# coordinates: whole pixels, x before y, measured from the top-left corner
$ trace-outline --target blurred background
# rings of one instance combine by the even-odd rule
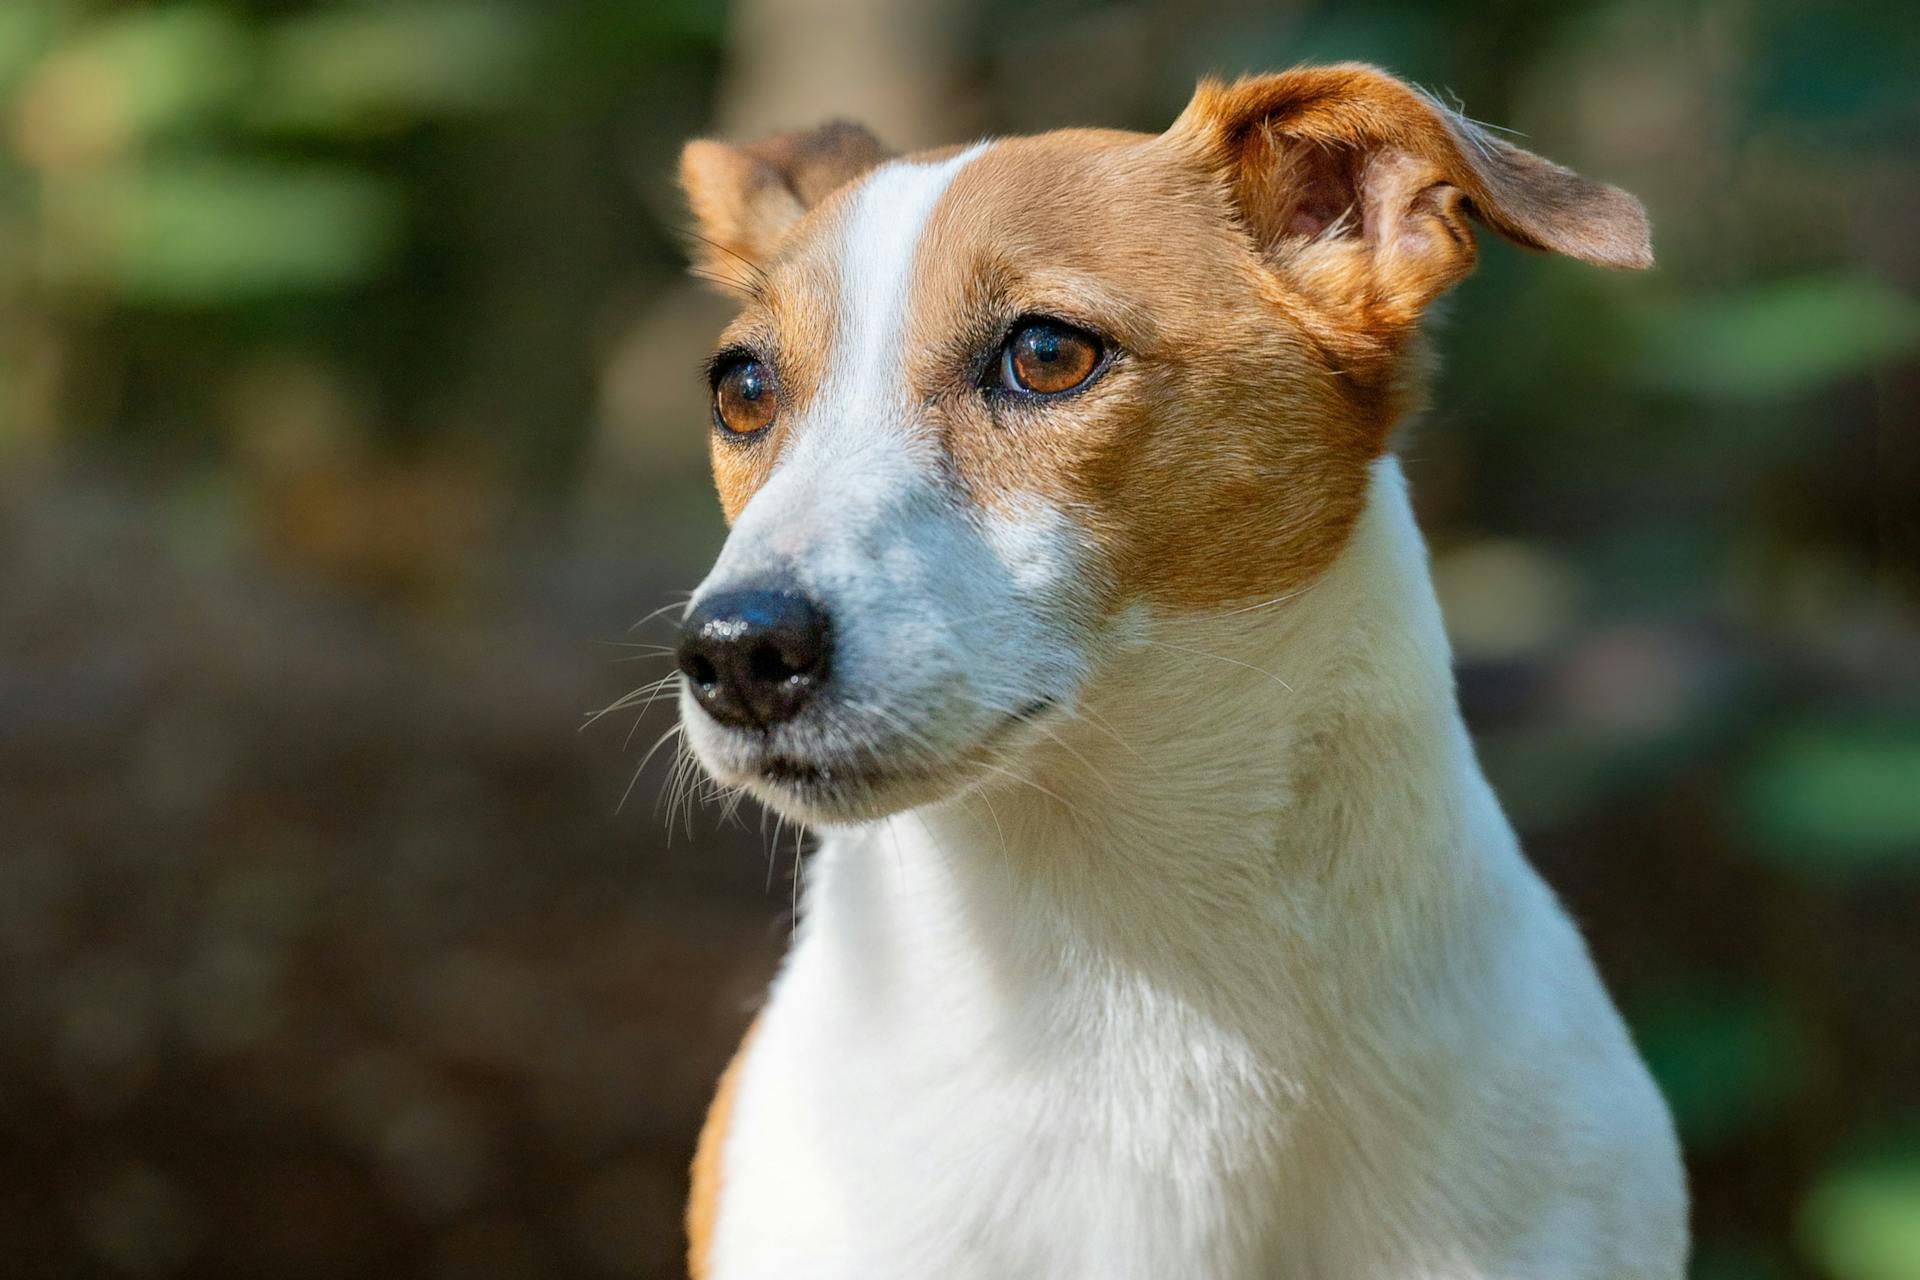
[[[1486,762],[1537,862],[1574,909],[1677,1112],[1692,1171],[1700,1280],[1920,1277],[1920,184],[1920,11],[1901,3],[1810,6],[1783,0],[1447,0],[1443,3],[559,0],[164,3],[8,0],[0,8],[0,1267],[9,1277],[662,1277],[680,1274],[683,1172],[709,1090],[779,955],[790,919],[793,837],[661,806],[670,707],[584,718],[666,669],[667,619],[631,625],[697,581],[722,533],[707,479],[699,362],[728,309],[684,281],[672,161],[682,140],[856,117],[899,146],[1074,123],[1163,128],[1200,74],[1363,57],[1431,86],[1548,155],[1638,192],[1653,210],[1660,268],[1615,276],[1491,244],[1442,323],[1436,407],[1405,448]]]

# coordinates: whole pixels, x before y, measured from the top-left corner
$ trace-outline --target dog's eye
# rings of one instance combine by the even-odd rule
[[[1101,364],[1102,347],[1094,335],[1057,321],[1034,320],[1021,323],[1009,336],[1003,348],[1000,363],[1000,380],[1005,389],[1039,395],[1056,395],[1073,390],[1086,382]]]
[[[752,435],[766,428],[773,420],[777,407],[777,399],[770,370],[757,359],[742,357],[725,366],[714,380],[713,407],[716,420],[726,431],[739,436]]]

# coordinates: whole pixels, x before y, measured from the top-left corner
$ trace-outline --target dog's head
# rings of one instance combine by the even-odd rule
[[[1634,198],[1514,147],[1378,70],[1347,65],[1206,85],[1165,134],[1072,130],[893,159],[866,130],[844,123],[742,147],[700,140],[686,147],[680,173],[698,223],[701,271],[744,301],[711,363],[714,473],[732,533],[683,622],[684,721],[697,755],[713,775],[807,821],[857,820],[936,800],[1007,768],[1030,723],[1074,702],[1110,644],[1145,617],[1200,613],[1273,598],[1310,583],[1336,556],[1363,504],[1369,467],[1417,390],[1417,326],[1424,309],[1472,266],[1470,215],[1511,240],[1613,267],[1650,263],[1647,221]]]

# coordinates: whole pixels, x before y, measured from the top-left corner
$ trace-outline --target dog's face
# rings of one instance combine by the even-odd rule
[[[1365,68],[1328,68],[1203,89],[1162,136],[1075,130],[896,160],[852,125],[781,137],[747,148],[691,143],[681,169],[707,248],[702,267],[745,302],[712,361],[714,470],[732,533],[683,624],[684,717],[694,750],[712,774],[805,821],[851,821],[932,802],[1010,768],[1035,723],[1072,704],[1107,652],[1159,616],[1200,614],[1281,596],[1308,583],[1336,556],[1362,504],[1366,473],[1409,398],[1416,322],[1425,306],[1472,265],[1469,209],[1511,238],[1615,265],[1645,265],[1646,226],[1635,201],[1482,134],[1397,82]]]

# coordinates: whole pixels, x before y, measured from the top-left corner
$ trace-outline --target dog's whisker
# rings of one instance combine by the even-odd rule
[[[683,741],[678,755],[677,770],[672,788],[673,798],[668,807],[666,823],[670,840],[677,811],[689,839],[694,836],[693,815],[697,791],[704,776],[697,759]]]
[[[668,846],[672,845],[677,806],[680,801],[690,755],[684,748],[684,741],[677,746],[666,784],[656,799],[654,816],[659,819],[664,811],[663,825]]]
[[[1223,619],[1236,617],[1264,610],[1307,594],[1317,582],[1307,586],[1258,603],[1212,615],[1214,618]]]
[[[1066,712],[1070,720],[1086,724],[1104,733],[1141,763],[1148,763],[1147,758],[1102,716],[1088,707],[1078,706]]]
[[[1080,751],[1069,743],[1056,731],[1042,724],[1034,725],[1043,736],[1069,754],[1112,794],[1118,796],[1120,792],[1119,786]]]
[[[1087,822],[1089,826],[1098,825],[1091,814],[1081,807],[1033,779],[1000,764],[983,760],[978,762],[980,766],[997,775],[1030,788],[1059,804]],[[1005,760],[1004,756],[996,754],[995,760]]]
[[[992,820],[998,836],[1003,860],[1011,865],[1012,857],[1005,830],[997,811],[984,791],[974,791],[972,796],[978,799],[987,810]]]
[[[695,229],[686,228],[685,233],[691,238],[727,256],[747,272],[749,278],[762,287],[771,284],[771,278],[763,266],[759,263],[735,249]]]
[[[799,903],[802,893],[802,881],[804,869],[803,848],[803,833],[797,825],[795,831],[791,898],[790,903],[790,912],[797,923],[799,912]]]
[[[1235,658],[1187,646],[1176,645],[1165,641],[1143,640],[1146,645],[1215,660],[1251,671],[1279,685],[1290,693],[1295,692],[1292,685],[1276,674],[1258,666]]]
[[[676,608],[684,608],[693,595],[693,591],[676,593],[676,598],[648,613],[628,627],[628,634],[636,631]]]
[[[616,813],[623,811],[625,805],[640,777],[653,757],[664,744],[682,734],[685,726],[677,722],[663,733],[647,751],[634,771],[615,808]]]
[[[587,714],[585,721],[579,728],[582,732],[607,716],[643,704],[640,714],[644,715],[660,692],[681,678],[679,672],[675,671],[626,693],[598,711]]]
[[[737,786],[724,786],[716,782],[715,786],[719,795],[723,799],[720,821],[723,825],[738,822],[738,813],[746,798],[746,790]]]

